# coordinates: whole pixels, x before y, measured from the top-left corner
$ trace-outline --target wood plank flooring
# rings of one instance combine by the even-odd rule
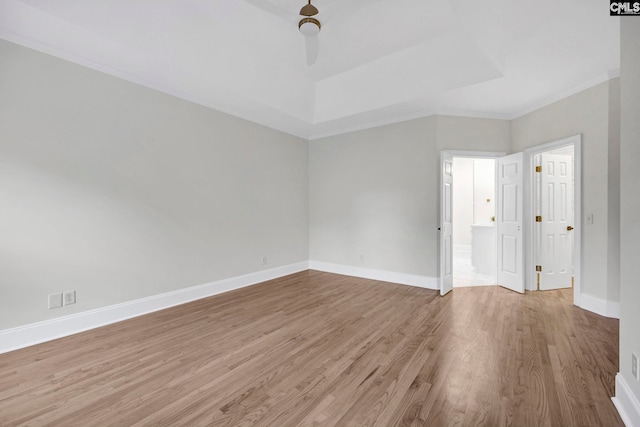
[[[618,369],[618,322],[571,306],[571,290],[517,294],[498,287],[457,288],[444,298],[434,291],[313,271],[307,271],[0,356],[0,426],[278,426],[623,426],[610,398],[614,393],[614,377]]]

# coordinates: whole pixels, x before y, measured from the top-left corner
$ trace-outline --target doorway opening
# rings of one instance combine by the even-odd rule
[[[505,230],[504,225],[510,226],[503,218],[509,219],[514,216],[510,210],[508,218],[500,213],[508,210],[509,206],[517,207],[521,202],[522,181],[517,180],[522,177],[522,156],[506,156],[501,152],[461,151],[446,150],[441,152],[440,161],[440,209],[438,283],[441,295],[445,295],[454,288],[454,217],[453,198],[455,193],[454,188],[454,159],[461,158],[478,160],[489,159],[494,166],[494,198],[479,190],[477,194],[479,198],[484,198],[485,210],[479,209],[477,216],[477,225],[486,225],[486,212],[492,209],[495,213],[494,239],[491,239],[491,227],[478,227],[478,233],[486,232],[488,244],[494,243],[497,250],[495,255],[498,261],[498,266],[516,264],[517,274],[521,277],[521,263],[514,263],[509,256],[502,256],[504,247],[499,238],[501,232]],[[482,263],[484,260],[473,259],[474,253],[471,242],[467,240],[467,249],[465,252],[464,241],[458,247],[457,255],[466,258],[467,262],[463,261],[470,273],[476,273],[476,268],[472,263]],[[500,284],[501,276],[504,282],[508,282],[501,268],[497,268],[497,283]],[[511,185],[515,175],[515,191],[504,191],[506,184]],[[473,184],[469,185],[462,184],[463,192],[473,192]],[[521,214],[515,215],[519,234]],[[520,244],[522,240],[518,234],[515,239],[517,243],[514,248]],[[478,171],[489,165],[478,163]],[[471,221],[469,229],[476,220],[471,212]],[[508,196],[505,203],[503,197],[495,197],[500,194],[504,194]],[[476,257],[484,255],[482,252],[476,251]],[[510,163],[503,163],[503,161],[515,161],[515,166]],[[490,266],[486,270],[490,275],[492,270]],[[508,283],[506,287],[513,288],[512,284]],[[490,257],[483,266],[491,262]],[[458,272],[462,263],[458,262]],[[466,174],[473,176],[473,171]],[[521,208],[517,208],[517,212],[521,212]],[[467,281],[467,286],[473,282]],[[491,206],[494,199],[496,204]],[[507,263],[501,261],[507,259]]]
[[[573,287],[574,305],[581,306],[581,231],[582,227],[581,194],[581,155],[582,147],[581,134],[544,144],[525,150],[526,164],[531,172],[525,174],[528,197],[525,197],[525,210],[535,216],[526,223],[526,288],[530,291]],[[537,166],[542,170],[536,173]]]
[[[574,304],[581,307],[581,217],[581,134],[537,146],[509,155],[501,153],[454,151],[445,150],[440,153],[439,240],[438,285],[441,295],[445,295],[453,289],[454,264],[453,213],[454,178],[453,169],[454,158],[490,158],[495,160],[495,189],[497,280],[498,285],[517,292],[534,291],[538,289],[538,273],[549,272],[542,289],[549,289],[573,286]],[[554,219],[556,231],[546,231],[537,221],[539,215],[541,224],[545,217]],[[536,166],[541,166],[544,172],[544,162],[553,169],[556,176],[537,176]],[[555,254],[559,251],[570,255],[562,261],[557,261]],[[571,161],[557,156],[569,156]],[[592,217],[587,217],[586,221],[592,221]],[[566,197],[556,198],[563,193]],[[548,191],[553,186],[553,192]],[[541,201],[547,199],[546,204]]]
[[[489,158],[463,157],[453,157],[453,186],[455,190],[452,195],[453,207],[453,229],[452,233],[453,245],[453,287],[485,286],[497,284],[496,272],[497,260],[495,210],[495,198],[496,180],[495,159]]]

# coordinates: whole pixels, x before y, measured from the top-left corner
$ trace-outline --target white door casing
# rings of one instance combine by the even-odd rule
[[[537,189],[535,175],[539,175],[534,172],[536,164],[534,161],[537,155],[554,150],[561,150],[569,146],[573,146],[573,208],[574,212],[572,237],[573,257],[573,304],[582,307],[581,299],[582,289],[581,283],[582,247],[582,192],[581,188],[582,174],[582,138],[579,134],[565,138],[531,147],[525,150],[525,165],[527,169],[525,176],[525,184],[527,193],[525,199],[525,211],[524,226],[525,232],[525,243],[527,250],[525,257],[526,262],[525,266],[526,288],[532,291],[537,290],[537,273],[534,268],[538,264],[537,237],[535,224],[535,215],[540,214],[535,210],[538,203],[539,193]]]
[[[497,212],[498,251],[497,255],[498,263],[498,285],[524,294],[523,252],[524,248],[523,237],[523,153],[517,153],[497,159],[497,167],[498,171]]]
[[[573,183],[572,156],[542,153],[541,158],[540,187],[540,210],[541,222],[537,223],[538,229],[538,244],[539,252],[538,264],[543,269],[540,273],[540,290],[547,290],[571,287],[571,278],[573,274],[573,195]]]
[[[439,283],[441,295],[444,295],[453,289],[453,234],[452,211],[453,207],[452,203],[453,181],[453,154],[442,151],[440,165],[441,165],[440,212],[440,266]]]

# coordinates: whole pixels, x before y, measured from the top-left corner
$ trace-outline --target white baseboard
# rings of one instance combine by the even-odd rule
[[[438,278],[403,273],[399,273],[387,271],[329,263],[317,261],[309,261],[309,269],[351,276],[395,283],[435,290],[438,290]]]
[[[580,297],[580,307],[584,309],[606,317],[619,319],[620,315],[620,306],[619,302],[614,302],[599,298],[593,296],[588,294],[582,293]]]
[[[616,396],[611,398],[626,427],[640,427],[640,403],[637,397],[632,392],[624,378],[620,373],[617,373],[615,381],[615,388]]]
[[[309,269],[306,261],[217,281],[122,303],[14,328],[0,331],[0,354],[92,329],[174,306],[280,277]]]
[[[44,321],[4,330],[0,330],[0,354],[59,338],[185,303],[309,269],[322,271],[437,290],[438,286],[438,278],[425,276],[315,261],[297,263],[256,272],[170,292]],[[587,294],[582,294],[580,307],[607,317],[619,318],[619,303],[597,298]]]
[[[607,301],[607,307],[606,309],[607,315],[605,316],[618,319],[620,318],[620,304],[619,302]]]

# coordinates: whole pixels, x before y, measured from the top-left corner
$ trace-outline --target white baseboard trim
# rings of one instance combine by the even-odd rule
[[[611,398],[626,427],[640,427],[640,402],[632,392],[624,378],[620,373],[617,373],[615,380],[615,390],[616,396]]]
[[[306,261],[260,271],[161,294],[57,318],[0,331],[0,354],[48,341],[85,331],[142,315],[247,286],[306,270],[309,263]]]
[[[438,278],[402,273],[392,272],[384,270],[379,270],[359,267],[315,261],[309,261],[309,269],[338,274],[376,280],[395,283],[412,286],[435,290],[438,290]]]
[[[619,302],[607,301],[607,307],[606,309],[607,315],[605,316],[618,319],[620,318],[620,304]]]
[[[582,293],[580,297],[580,307],[584,309],[606,317],[619,319],[620,315],[620,306],[619,302],[614,302],[599,298],[593,296],[588,294]]]

